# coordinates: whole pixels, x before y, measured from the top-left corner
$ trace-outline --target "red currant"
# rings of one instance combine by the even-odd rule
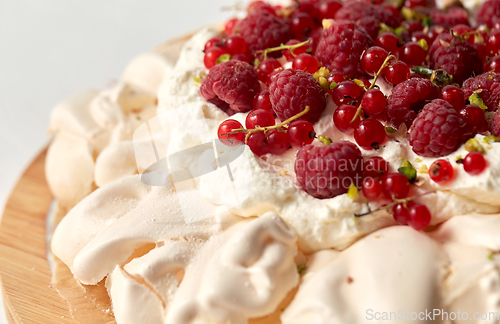
[[[419,20],[406,20],[402,22],[401,26],[408,30],[408,31],[412,36],[414,32],[421,31],[423,30],[423,27]]]
[[[392,63],[384,69],[384,75],[387,82],[391,84],[396,85],[405,81],[409,79],[411,71],[407,64],[403,62],[399,61],[399,62]]]
[[[250,112],[247,116],[245,121],[245,125],[247,129],[253,129],[257,127],[257,126],[264,127],[274,126],[275,125],[275,121],[273,113],[271,111],[262,109],[257,109],[259,110],[254,110]]]
[[[289,149],[290,145],[286,132],[280,131],[277,129],[273,129],[268,132],[267,139],[268,152],[272,154],[279,155],[285,152]]]
[[[363,148],[368,150],[371,149],[378,149],[380,144],[381,144],[385,141],[386,135],[385,129],[383,125],[376,119],[365,119],[360,122],[356,128],[354,132],[354,137],[358,145]]]
[[[297,147],[301,147],[308,144],[311,144],[316,136],[313,125],[310,122],[302,120],[296,120],[291,123],[288,128],[287,133],[289,141],[292,145]]]
[[[217,37],[210,39],[205,45],[204,49],[205,51],[213,47],[217,46],[221,44],[222,40],[220,37]]]
[[[476,175],[480,174],[486,169],[487,165],[487,163],[484,157],[481,153],[477,152],[470,152],[465,158],[463,163],[464,167],[464,169],[468,174],[472,175]]]
[[[270,97],[270,93],[268,89],[262,89],[256,96],[253,101],[253,108],[254,110],[261,109],[272,111],[272,107]]]
[[[247,46],[245,41],[242,37],[234,35],[230,35],[226,40],[224,46],[228,53],[232,55],[240,53],[245,53],[247,50]]]
[[[361,105],[363,109],[368,115],[373,116],[381,115],[380,114],[385,111],[387,104],[387,100],[383,92],[378,89],[369,89],[363,96],[361,101]]]
[[[379,35],[378,36],[375,41],[376,46],[380,47],[384,49],[394,55],[398,56],[399,54],[399,49],[403,44],[400,38],[394,34],[390,32],[384,32]]]
[[[249,146],[253,153],[257,155],[257,156],[261,156],[268,153],[267,140],[266,135],[261,131],[260,131],[250,134],[247,140],[247,145]]]
[[[216,46],[216,47],[209,48],[206,52],[204,58],[204,64],[207,69],[209,69],[217,64],[217,61],[220,56],[226,54],[226,52],[221,48]]]
[[[382,182],[382,189],[385,196],[390,199],[393,199],[393,195],[395,199],[402,199],[407,197],[409,193],[410,189],[410,184],[408,178],[404,175],[400,173],[389,173],[386,177]]]
[[[236,25],[239,21],[239,19],[237,18],[233,18],[228,21],[225,26],[225,30],[226,34],[230,35],[233,34],[234,29]]]
[[[381,157],[377,156],[375,156],[368,159],[364,162],[364,176],[374,178],[380,180],[384,179],[389,172],[389,164],[386,160]]]
[[[464,107],[465,103],[465,96],[463,91],[459,88],[453,85],[448,85],[441,89],[440,96],[440,98],[445,100],[449,103],[458,111],[459,111]]]
[[[237,53],[231,56],[231,59],[245,62],[250,63],[253,61],[253,56],[250,50],[248,50],[244,53]]]
[[[485,40],[485,43],[488,54],[488,56],[492,57],[496,55],[500,54],[500,30],[492,30],[489,34]]]
[[[496,73],[500,73],[500,55],[497,55],[490,59],[490,60],[486,65],[484,70],[487,71],[492,71]]]
[[[296,48],[293,51],[293,55],[291,50],[287,49],[283,50],[283,55],[286,57],[287,61],[293,61],[295,57],[301,54],[303,54],[307,52],[308,45],[304,45]],[[299,40],[293,39],[288,41],[285,45],[287,46],[294,45],[301,43]]]
[[[428,46],[430,46],[430,40],[427,34],[422,31],[417,31],[413,33],[412,32],[411,41],[413,42],[417,42],[423,39],[427,42]]]
[[[327,0],[329,1],[324,1],[319,4],[319,8],[318,9],[319,13],[319,17],[321,20],[326,19],[333,19],[335,15],[336,12],[342,7],[342,3],[341,1],[333,0]]]
[[[431,45],[437,37],[438,35],[448,30],[443,27],[438,25],[433,25],[433,26],[429,28],[428,35],[430,42],[427,44]]]
[[[334,82],[338,84],[339,83],[345,81],[349,80],[348,79],[347,75],[345,73],[338,71],[331,71],[327,77],[327,81],[330,83]]]
[[[382,187],[381,183],[373,178],[365,178],[362,185],[362,192],[366,199],[370,200],[374,200],[379,197],[382,192]]]
[[[333,101],[339,106],[343,104],[357,104],[362,94],[363,90],[359,85],[352,81],[343,81],[338,84],[337,87],[330,91]]]
[[[464,35],[464,34],[472,32],[473,30],[471,27],[466,25],[461,24],[453,27],[453,30],[454,34],[459,35]],[[476,43],[475,42],[474,38],[475,38],[473,34],[468,34],[470,35],[463,36],[463,38],[472,44]]]
[[[417,65],[421,65],[424,63],[426,56],[426,50],[416,42],[409,42],[404,45],[400,50],[400,59],[406,63],[411,66]]]
[[[432,180],[437,183],[446,183],[450,181],[453,177],[454,173],[454,171],[453,167],[449,161],[442,159],[438,159],[433,163],[429,169],[429,175]]]
[[[357,108],[352,105],[344,104],[346,105],[342,105],[335,110],[333,116],[333,121],[338,130],[346,134],[352,134],[359,124],[361,119],[359,115],[354,122],[351,122],[356,114]]]
[[[273,58],[268,58],[262,61],[261,61],[257,68],[258,76],[260,81],[267,83],[268,79],[272,72],[276,70],[277,69],[282,67],[280,62],[277,59]]]
[[[408,212],[408,224],[416,230],[422,230],[429,226],[432,220],[432,216],[428,208],[424,205],[416,204],[410,208]]]
[[[301,70],[312,74],[318,71],[319,65],[317,59],[312,55],[306,53],[304,54],[299,54],[293,61],[292,68],[297,70]]]
[[[411,200],[405,203],[399,203],[397,204],[392,208],[393,214],[395,221],[402,225],[408,225],[408,217],[409,213],[408,209],[413,207],[416,204]]]
[[[220,141],[224,144],[228,146],[237,146],[243,144],[245,139],[246,133],[243,132],[239,133],[229,134],[236,129],[240,129],[244,127],[237,120],[229,119],[224,121],[219,125],[218,130],[218,137]]]
[[[486,131],[488,127],[484,110],[482,110],[479,106],[473,105],[466,105],[460,112],[461,117],[465,122],[467,126],[470,133],[470,136],[474,136],[479,133],[482,133]]]
[[[361,67],[364,71],[370,75],[373,75],[378,72],[384,61],[388,57],[388,52],[383,48],[376,46],[374,46],[369,48],[362,54],[360,64],[361,62]]]
[[[307,13],[303,12],[299,12],[293,14],[291,18],[291,28],[294,38],[301,40],[305,39],[311,32],[315,28],[315,24],[314,19]]]

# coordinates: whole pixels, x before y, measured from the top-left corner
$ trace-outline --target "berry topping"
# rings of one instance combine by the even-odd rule
[[[256,71],[249,63],[238,61],[227,61],[219,64],[211,68],[207,76],[203,79],[200,90],[201,94],[205,99],[209,100],[217,98],[229,104],[232,109],[239,112],[250,111],[253,105],[253,99],[260,90],[260,85]]]
[[[257,155],[257,156],[261,156],[268,153],[267,140],[266,136],[263,131],[260,131],[252,133],[247,137],[246,144],[249,146],[253,153]]]
[[[409,66],[405,63],[401,61],[393,62],[388,65],[384,70],[384,76],[386,81],[391,84],[396,85],[401,83],[409,79],[411,72]]]
[[[440,98],[447,101],[449,103],[456,109],[459,111],[465,106],[465,100],[466,100],[464,92],[459,88],[456,86],[452,85],[448,85],[441,89],[441,92],[438,98]]]
[[[416,204],[410,208],[408,214],[408,224],[416,230],[421,230],[426,228],[431,223],[432,215],[426,205]]]
[[[392,210],[393,212],[393,216],[396,222],[397,222],[401,225],[408,225],[408,217],[409,213],[408,208],[412,208],[415,204],[413,201],[409,201],[405,203],[399,203],[394,206],[393,206]]]
[[[220,141],[224,144],[228,146],[235,146],[243,144],[245,139],[245,132],[237,133],[232,133],[233,131],[238,129],[242,129],[244,127],[238,121],[231,119],[227,119],[229,120],[224,121],[219,125],[218,130],[218,137]]]
[[[379,197],[382,192],[382,187],[381,183],[373,178],[365,178],[362,185],[362,192],[366,199],[370,200],[374,200]]]
[[[307,46],[301,46],[292,50],[288,48],[284,50],[283,49],[283,54],[287,60],[288,61],[293,61],[296,56],[306,53],[308,48]],[[291,46],[296,45],[302,43],[298,40],[294,39],[288,41],[285,45],[286,46]]]
[[[469,77],[481,74],[483,71],[482,61],[476,48],[467,41],[459,37],[456,37],[448,33],[442,33],[434,41],[429,50],[430,67],[435,70],[442,69],[453,76],[453,82],[460,84]]]
[[[402,199],[407,197],[409,193],[410,187],[410,183],[407,177],[400,173],[389,173],[382,182],[382,189],[385,196],[390,199]]]
[[[272,112],[268,110],[258,109],[260,110],[255,110],[250,112],[247,116],[245,121],[245,125],[246,129],[253,129],[257,127],[255,126],[264,127],[275,126],[275,120]]]
[[[377,156],[375,156],[366,160],[364,164],[364,176],[374,178],[380,180],[384,179],[389,172],[389,163],[381,157]]]
[[[460,111],[460,115],[465,122],[467,126],[470,136],[475,136],[476,134],[485,132],[489,128],[486,121],[485,112],[479,106],[475,105],[467,105]]]
[[[286,132],[278,130],[279,129],[273,129],[268,132],[267,137],[267,152],[272,154],[279,155],[283,153],[289,149],[290,145]]]
[[[380,47],[384,49],[394,55],[399,55],[400,47],[404,45],[404,42],[397,36],[393,33],[389,32],[384,32],[377,36],[377,37],[375,41],[376,46]]]
[[[415,42],[407,42],[400,50],[400,59],[406,63],[411,66],[417,65],[421,65],[424,63],[426,56],[426,50],[419,44]]]
[[[464,169],[468,174],[472,175],[476,175],[480,174],[486,169],[487,165],[487,163],[482,153],[476,152],[470,152],[464,159],[463,163],[464,167]]]
[[[370,150],[371,149],[379,149],[380,145],[385,141],[386,137],[385,129],[383,125],[376,119],[366,119],[359,122],[359,123],[354,132],[354,137],[358,145],[364,149]]]
[[[476,94],[483,100],[483,104],[487,106],[489,111],[495,111],[499,107],[500,101],[500,74],[493,73],[491,72],[487,72],[472,78],[467,79],[463,84],[462,89],[467,100],[471,95]]]
[[[361,101],[361,105],[364,111],[370,116],[377,116],[384,112],[387,106],[387,100],[383,92],[378,89],[369,89],[363,96]]]
[[[254,99],[253,104],[253,108],[254,110],[261,109],[273,111],[270,99],[270,94],[268,89],[263,89],[258,93]]]
[[[340,20],[336,20],[330,27],[324,30],[315,53],[319,61],[331,71],[341,71],[351,78],[355,77],[358,73],[359,67],[359,60],[364,50],[374,45],[372,39],[363,28],[350,21]]]
[[[354,22],[366,30],[371,37],[375,38],[380,30],[380,23],[383,23],[393,28],[397,28],[401,21],[399,16],[395,16],[392,12],[386,10],[381,6],[374,5],[370,2],[356,1],[347,1],[342,8],[337,11],[335,15],[335,20],[349,20]]]
[[[314,56],[306,53],[302,54],[300,54],[296,57],[294,58],[292,66],[293,69],[305,71],[305,72],[313,74],[314,73],[318,70],[319,66],[318,62]]]
[[[399,84],[394,88],[390,97],[389,97],[387,109],[387,115],[393,125],[397,127],[404,122],[409,129],[418,112],[423,108],[425,104],[438,97],[440,92],[439,87],[426,79],[418,78],[412,78],[400,84]]]
[[[447,183],[453,178],[454,172],[453,166],[451,164],[448,160],[440,159],[436,160],[436,162],[435,160],[429,169],[429,175],[432,180],[437,183]]]
[[[352,134],[358,125],[361,120],[360,115],[353,121],[354,117],[356,116],[357,108],[352,105],[344,104],[346,105],[342,105],[335,110],[333,117],[333,121],[338,130],[346,134]]]
[[[296,120],[289,125],[287,132],[288,137],[290,142],[293,146],[300,147],[312,143],[316,135],[313,125],[310,122],[302,120]]]
[[[204,62],[205,68],[209,69],[216,65],[218,60],[222,55],[226,54],[226,52],[223,48],[215,46],[211,47],[205,51]]]
[[[490,123],[489,128],[490,132],[494,135],[500,137],[500,109],[496,111],[493,118]]]
[[[440,25],[448,29],[460,24],[465,25],[469,25],[469,19],[467,10],[459,7],[451,7],[445,12],[440,10],[436,8],[432,9],[429,16],[432,21],[435,25]]]
[[[260,81],[267,84],[271,80],[269,78],[272,73],[277,69],[283,68],[281,64],[277,59],[273,58],[268,58],[266,59],[261,61],[259,65],[257,66],[257,70],[258,76]]]
[[[298,151],[295,163],[295,170],[297,177],[297,181],[306,192],[314,197],[322,199],[330,198],[347,193],[349,187],[353,184],[360,188],[363,169],[363,159],[359,148],[353,143],[346,141],[339,141],[328,145],[317,146],[309,145],[304,146]]]
[[[386,58],[389,54],[386,50],[378,46],[374,46],[369,48],[365,51],[361,57],[361,62],[360,60],[361,67],[364,71],[370,75],[377,73],[383,64]]]
[[[242,37],[250,49],[254,51],[275,47],[285,43],[291,38],[290,28],[286,21],[264,10],[259,10],[257,11],[253,11],[244,19],[236,24],[234,29],[234,33]]]
[[[452,153],[457,150],[460,145],[464,143],[467,138],[468,134],[465,123],[456,110],[447,102],[441,99],[437,99],[424,106],[423,110],[414,121],[409,137],[409,142],[416,154],[426,157],[438,157],[445,156]]]
[[[476,16],[477,21],[481,24],[485,24],[489,27],[492,28],[497,21],[500,20],[500,2],[493,0],[490,0],[483,2],[479,9]]]
[[[347,80],[349,81],[344,81],[339,83],[334,89],[330,91],[333,101],[339,106],[343,104],[357,104],[361,97],[364,91],[358,84],[353,81]]]
[[[282,120],[288,119],[304,110],[306,106],[310,106],[310,111],[300,119],[306,120],[312,123],[318,121],[326,105],[325,95],[319,83],[311,74],[298,70],[286,69],[273,76],[269,89],[272,103],[273,109],[277,116]]]

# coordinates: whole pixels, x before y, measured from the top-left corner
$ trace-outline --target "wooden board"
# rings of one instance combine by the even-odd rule
[[[46,181],[44,167],[47,150],[45,148],[35,159],[20,178],[7,202],[0,225],[0,277],[6,313],[10,324],[26,324],[30,323],[39,324],[79,324],[72,318],[68,304],[51,285],[52,274],[47,259],[47,239],[46,217],[52,204],[53,198]],[[181,47],[193,33],[165,42],[154,49],[175,62],[179,54]],[[91,312],[96,303],[83,295],[69,301],[72,306],[79,305],[85,314]],[[97,323],[109,323],[108,319],[92,320],[92,324]],[[68,286],[66,290],[79,289],[76,285]],[[72,279],[68,268],[65,279]],[[221,28],[214,24],[213,28]],[[87,290],[88,295],[94,293]]]

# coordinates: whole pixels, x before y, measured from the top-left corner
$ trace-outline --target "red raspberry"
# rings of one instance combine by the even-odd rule
[[[465,123],[453,106],[444,100],[437,99],[426,105],[414,121],[409,137],[409,142],[416,154],[426,157],[440,157],[448,155],[456,151],[465,141],[468,135]]]
[[[209,70],[209,74],[203,79],[200,91],[201,95],[206,99],[210,101],[216,98],[218,98],[230,105],[230,108],[238,112],[243,112],[251,110],[253,105],[253,99],[260,90],[260,84],[256,70],[248,63],[240,61],[228,61],[216,65]]]
[[[439,87],[426,79],[420,78],[411,78],[399,84],[393,89],[391,96],[389,97],[387,109],[387,115],[393,125],[399,127],[400,124],[405,123],[408,128],[412,125],[413,121],[417,116],[418,112],[430,101],[439,97],[440,91]]]
[[[492,134],[498,137],[500,137],[500,110],[497,110],[493,118],[490,122],[489,129],[491,133]]]
[[[491,72],[487,72],[480,75],[476,77],[467,79],[463,84],[462,90],[464,91],[465,97],[467,99],[476,91],[481,90],[478,95],[483,101],[486,106],[487,106],[489,111],[495,111],[499,107],[500,101],[500,74],[496,74]]]
[[[309,105],[310,111],[299,119],[314,123],[318,121],[326,105],[325,95],[317,80],[311,74],[298,70],[286,69],[273,76],[269,88],[272,106],[274,111],[282,121],[294,116],[304,110]]]
[[[477,22],[480,24],[486,24],[489,28],[493,28],[495,23],[500,19],[500,1],[494,0],[488,0],[483,3],[479,9],[476,16]]]
[[[369,2],[355,1],[349,1],[344,4],[344,6],[337,11],[334,18],[337,20],[349,20],[364,28],[372,38],[376,38],[380,29],[380,23],[384,23],[393,28],[398,28],[401,22],[400,17],[394,15],[380,6],[375,5]]]
[[[432,9],[430,13],[430,18],[435,25],[439,25],[445,27],[443,28],[449,29],[457,25],[469,25],[469,19],[467,10],[457,7],[451,7],[445,12],[440,10],[436,8]]]
[[[366,32],[363,28],[350,21],[341,20],[337,20],[329,28],[324,30],[322,36],[319,41],[315,54],[319,61],[323,63],[330,71],[339,71],[343,72],[350,78],[354,78],[360,69],[359,64],[360,57],[364,50],[374,45],[372,38]]]
[[[482,61],[475,47],[467,41],[461,38],[452,35],[448,33],[441,33],[434,41],[429,50],[430,67],[435,70],[438,69],[444,69],[448,74],[453,75],[453,82],[460,84],[468,78],[474,75],[480,75],[483,71],[483,66]]]
[[[360,149],[353,143],[346,141],[339,141],[329,145],[317,146],[311,145],[307,145],[301,148],[297,153],[297,157],[295,163],[295,170],[298,182],[303,189],[309,194],[316,198],[323,199],[332,198],[347,192],[352,183],[359,187],[361,187],[363,171],[363,160]]]
[[[276,16],[265,11],[256,11],[249,14],[246,18],[242,20],[235,26],[234,33],[243,37],[248,47],[254,51],[280,46],[281,44],[285,44],[291,37],[290,27],[286,21]]]

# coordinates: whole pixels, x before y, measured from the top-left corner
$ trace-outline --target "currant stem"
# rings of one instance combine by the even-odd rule
[[[305,45],[311,42],[311,40],[307,40],[303,42],[298,44],[292,45],[283,45],[283,44],[280,46],[272,48],[269,48],[263,51],[264,55],[264,60],[267,59],[267,54],[269,53],[278,51],[283,50],[290,49],[292,54],[294,57],[296,56],[293,51],[295,49]]]
[[[410,201],[414,200],[426,195],[433,193],[434,193],[438,190],[434,190],[434,191],[427,192],[423,194],[410,197],[402,199],[395,199],[394,194],[393,197],[393,202],[391,203],[374,210],[370,210],[369,212],[360,214],[355,214],[355,217],[360,217],[367,216],[376,212],[383,210],[388,210],[400,203],[406,204]]]
[[[376,82],[378,78],[382,72],[388,65],[390,59],[393,58],[397,61],[398,60],[395,56],[390,53],[389,54],[386,58],[376,74],[375,73],[374,78],[368,90],[374,88],[376,84]],[[355,121],[360,115],[362,110],[362,106],[361,103],[357,109],[356,113],[351,121],[351,123],[355,122]]]

